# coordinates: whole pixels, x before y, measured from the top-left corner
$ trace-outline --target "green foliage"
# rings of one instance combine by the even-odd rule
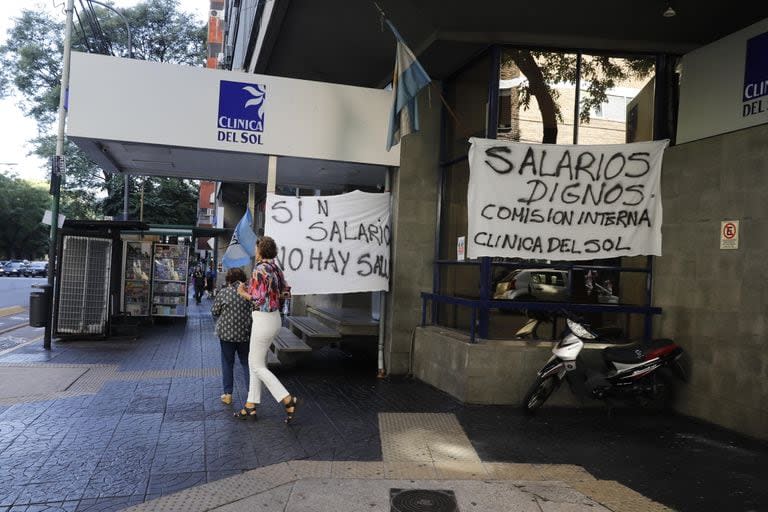
[[[63,48],[63,23],[49,17],[48,13],[29,10],[24,10],[19,18],[15,19],[15,23],[8,31],[6,43],[0,47],[0,85],[4,85],[0,92],[7,94],[11,88],[21,92],[22,101],[21,106],[26,114],[34,118],[41,126],[54,121],[58,106]]]
[[[129,176],[129,205],[128,209],[130,218],[139,219],[141,208],[141,187],[144,187],[143,202],[143,221],[148,223],[186,225],[195,225],[197,218],[197,205],[198,187],[193,181],[174,178],[150,178]],[[123,199],[124,179],[122,175],[114,175],[111,179],[111,186],[114,193],[106,197],[101,204],[105,215],[117,217],[121,215],[123,210]]]
[[[26,9],[9,30],[7,43],[0,47],[0,95],[17,91],[24,112],[36,120],[41,132],[48,132],[58,110],[63,48],[63,22],[54,19],[46,12]],[[179,11],[178,0],[148,0],[130,8],[117,10],[126,18],[131,29],[133,58],[186,65],[201,65],[205,58],[206,27],[191,14]],[[62,191],[61,212],[71,218],[97,218],[103,215],[117,215],[122,213],[123,176],[114,176],[94,163],[71,142],[65,145],[66,173]],[[196,196],[188,193],[196,187],[182,180],[168,179],[154,179],[147,183],[152,192],[149,202],[145,201],[145,219],[159,218],[163,223],[194,224],[196,213]],[[110,51],[113,55],[125,57],[129,56],[127,30],[124,21],[113,12],[94,4],[94,10],[109,45],[105,48],[84,22],[85,32],[77,24],[73,34],[73,51]],[[47,160],[55,153],[55,136],[43,135],[33,141],[33,153]],[[131,205],[139,204],[138,193],[132,190]],[[168,206],[174,200],[190,202]],[[138,218],[137,206],[129,208]],[[152,208],[161,208],[156,216]]]
[[[512,63],[528,75],[532,65],[536,68],[536,74],[541,74],[541,80],[536,80],[535,77],[527,76],[528,80],[519,90],[519,103],[524,108],[529,108],[531,98],[535,96],[539,101],[540,106],[545,101],[553,107],[554,113],[545,113],[542,108],[543,124],[556,130],[556,122],[564,120],[558,102],[559,92],[551,87],[550,84],[565,83],[575,84],[577,76],[577,54],[553,52],[535,52],[520,50],[511,50],[504,53],[503,65],[508,65]],[[618,58],[603,56],[582,56],[581,83],[587,89],[580,97],[579,118],[582,123],[588,123],[590,119],[590,111],[607,101],[607,91],[621,83],[631,79],[641,79],[650,76],[654,72],[655,61],[648,57],[634,57]]]
[[[13,176],[0,174],[0,257],[4,258],[31,259],[37,259],[41,257],[47,252],[48,242],[48,227],[40,223],[49,201],[48,191],[45,185],[31,183]]]

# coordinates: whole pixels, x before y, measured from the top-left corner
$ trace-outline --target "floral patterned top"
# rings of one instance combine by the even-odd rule
[[[252,321],[251,314],[252,309],[250,302],[237,294],[237,284],[224,287],[216,296],[212,308],[212,315],[217,318],[216,327],[216,333],[222,341],[235,342],[248,342],[250,338],[251,325]]]
[[[269,312],[280,311],[281,297],[287,286],[282,270],[271,260],[262,260],[256,267],[253,272],[248,289],[248,293],[251,297],[253,307],[253,311]]]

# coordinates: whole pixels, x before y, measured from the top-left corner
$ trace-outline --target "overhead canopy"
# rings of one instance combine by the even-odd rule
[[[114,172],[238,182],[266,182],[268,156],[279,156],[278,185],[322,186],[326,184],[373,185],[383,183],[386,166],[399,166],[399,147],[387,152],[385,146],[391,95],[388,91],[125,59],[90,54],[72,53],[67,133],[69,137],[105,169]]]
[[[432,78],[443,79],[491,43],[503,43],[522,47],[683,54],[754,23],[768,15],[765,4],[751,0],[735,0],[728,2],[703,2],[699,0],[641,1],[593,0],[587,2],[568,0],[533,1],[488,0],[474,3],[463,0],[376,0],[408,42]],[[372,2],[340,0],[298,2],[274,2],[274,9],[265,9],[265,16],[270,15],[266,30],[258,32],[257,60],[251,68],[258,73],[372,87],[391,79],[395,40],[388,31],[381,31],[377,11]],[[671,5],[677,13],[673,18],[661,15]]]

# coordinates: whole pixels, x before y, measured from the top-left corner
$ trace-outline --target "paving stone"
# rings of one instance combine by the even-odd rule
[[[139,504],[143,502],[144,498],[143,496],[129,496],[125,497],[116,497],[92,499],[85,499],[81,500],[75,512],[112,512],[125,509],[125,508]]]
[[[239,501],[213,509],[215,512],[252,512],[258,510],[267,511],[271,510],[280,511],[285,510],[294,487],[294,483],[292,482],[287,484],[268,490],[251,497],[245,498]]]
[[[237,475],[243,472],[240,470],[226,470],[224,471],[210,471],[206,473],[207,478],[207,482],[210,483],[221,479],[226,478]]]
[[[9,443],[11,442],[26,429],[26,424],[18,420],[11,420],[1,421],[0,419],[0,441]]]
[[[14,502],[14,506],[37,504],[53,502],[75,501],[75,504],[83,495],[87,480],[75,480],[62,480],[38,482],[33,482],[23,485]]]
[[[433,463],[429,462],[384,462],[385,476],[388,479],[396,479],[433,480],[438,478],[437,472]]]
[[[332,461],[312,461],[302,460],[300,461],[288,461],[287,464],[291,471],[296,475],[297,479],[314,478],[331,478]]]
[[[58,473],[72,475],[73,482],[85,481],[79,508],[115,510],[160,496],[177,482],[217,483],[228,476],[238,476],[241,485],[257,478],[250,470],[286,461],[290,474],[330,479],[333,466],[340,475],[345,465],[374,462],[345,472],[383,478],[427,479],[443,486],[450,478],[518,480],[538,492],[529,495],[542,510],[574,510],[578,503],[545,501],[546,492],[564,492],[549,480],[560,480],[615,510],[654,510],[660,500],[682,509],[695,506],[697,511],[758,510],[768,499],[768,490],[761,484],[768,476],[768,469],[761,463],[768,450],[727,433],[677,417],[610,416],[597,412],[545,410],[535,418],[524,418],[515,407],[463,406],[448,395],[415,380],[394,377],[381,380],[361,371],[363,365],[328,348],[315,353],[311,364],[278,374],[289,390],[306,399],[294,424],[283,425],[284,410],[266,394],[258,422],[234,420],[231,415],[236,408],[221,405],[220,360],[210,320],[191,316],[185,324],[152,327],[136,342],[57,343],[49,354],[34,346],[0,357],[0,364],[92,366],[66,395],[29,397],[27,402],[0,405],[0,512],[26,491],[26,502]],[[389,443],[388,427],[380,428],[380,414],[414,413],[417,420],[450,418],[425,430],[403,430],[396,435],[419,440],[409,448],[416,459],[399,462],[384,447],[380,429]],[[72,496],[66,484],[52,490],[45,504]],[[237,367],[235,393],[238,405],[246,396]],[[210,501],[213,507],[232,502],[223,494]],[[176,497],[176,502],[196,507],[200,504]],[[257,485],[276,483],[263,475]],[[621,480],[607,484],[594,477]],[[627,493],[629,483],[637,495]],[[657,486],[660,479],[670,484]]]
[[[615,512],[664,512],[673,510],[665,506],[652,500],[617,482],[613,481],[596,480],[592,481],[573,482],[574,488]]]
[[[79,504],[79,501],[67,501],[63,502],[56,502],[32,504],[20,505],[15,505],[9,509],[9,512],[75,512]]]
[[[151,466],[151,470],[153,474],[172,474],[180,472],[205,472],[206,468],[205,459],[205,448],[202,435],[180,441],[176,440],[171,442],[160,442],[154,454]]]
[[[337,460],[332,462],[331,473],[331,478],[384,478],[385,474],[384,466],[384,462],[360,462]]]
[[[165,495],[180,491],[194,486],[206,483],[207,479],[206,474],[203,470],[199,472],[184,472],[160,474],[152,474],[150,477],[147,494],[152,495]]]

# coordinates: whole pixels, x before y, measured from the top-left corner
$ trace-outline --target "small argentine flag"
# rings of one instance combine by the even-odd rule
[[[250,212],[247,208],[245,214],[241,219],[234,230],[232,238],[222,259],[222,266],[226,269],[249,265],[255,253],[255,246],[257,239],[251,227],[252,219]]]
[[[389,19],[384,20],[397,39],[396,61],[394,69],[392,86],[393,92],[393,102],[389,124],[387,150],[399,143],[401,138],[408,134],[419,130],[417,102],[416,97],[420,90],[429,84],[431,80],[426,72]]]

